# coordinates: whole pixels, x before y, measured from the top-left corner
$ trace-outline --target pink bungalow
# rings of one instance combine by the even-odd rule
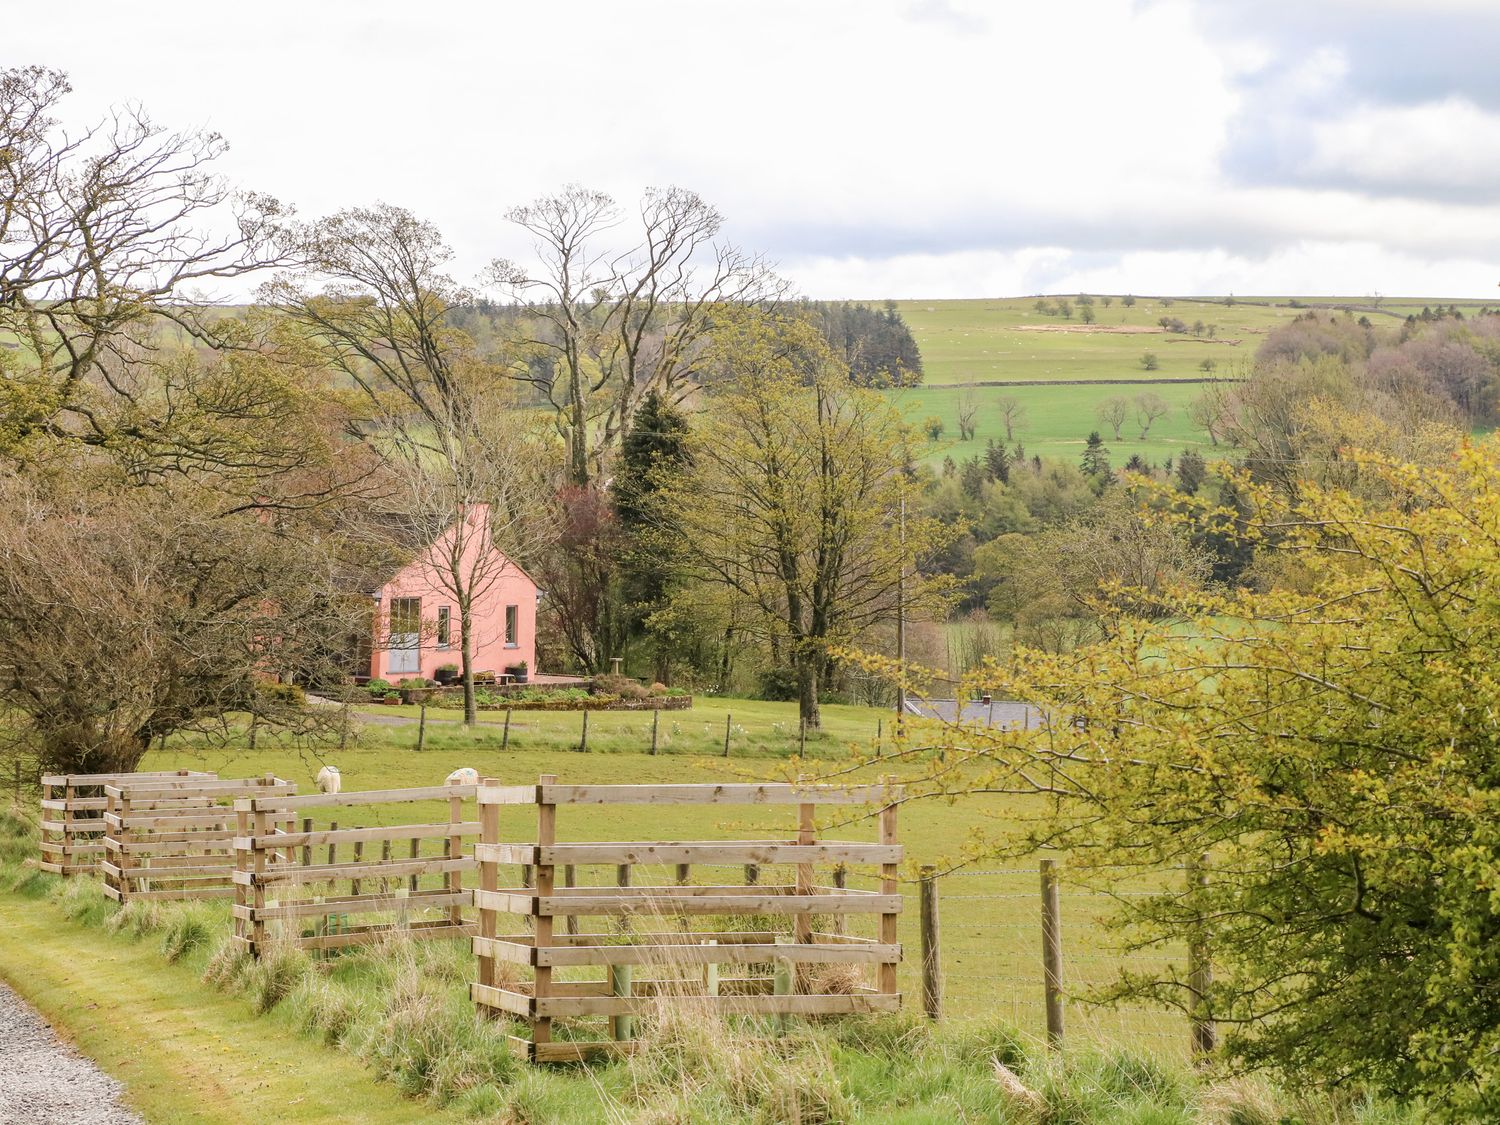
[[[474,505],[464,514],[462,523],[449,527],[373,593],[375,628],[367,675],[395,683],[401,679],[420,676],[431,680],[442,665],[461,665],[460,618],[452,587],[450,556],[457,555],[460,572],[473,589],[473,670],[503,675],[511,667],[524,663],[529,671],[536,671],[536,615],[540,592],[535,582],[521,567],[493,546],[488,533],[488,505]]]

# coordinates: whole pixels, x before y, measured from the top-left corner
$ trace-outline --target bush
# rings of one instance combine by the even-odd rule
[[[258,684],[256,689],[258,694],[268,701],[295,706],[306,705],[306,695],[303,689],[294,683],[266,682]]]
[[[783,664],[766,669],[761,673],[758,697],[763,700],[784,702],[796,700],[798,696],[798,682],[796,670]]]
[[[635,680],[625,676],[610,674],[596,677],[593,682],[596,692],[613,695],[626,700],[640,700],[650,698],[653,691]]]
[[[366,683],[365,688],[373,695],[382,695],[391,689],[392,685],[386,680],[379,678],[373,678]]]

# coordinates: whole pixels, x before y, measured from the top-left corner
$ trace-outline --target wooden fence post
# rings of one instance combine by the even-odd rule
[[[450,782],[454,789],[454,795],[449,798],[449,818],[450,834],[447,839],[446,852],[449,858],[457,860],[463,858],[463,842],[460,827],[463,820],[463,798],[458,792],[459,782],[455,780]],[[462,872],[458,870],[449,871],[446,882],[449,893],[455,895],[462,895],[463,887]],[[449,920],[452,925],[463,926],[464,918],[461,901],[454,901],[449,908]]]
[[[539,777],[537,813],[537,844],[539,848],[550,848],[556,844],[556,804],[542,802],[541,790],[556,783],[556,775],[544,774]],[[533,948],[540,950],[552,945],[554,916],[537,912],[534,918]],[[552,864],[538,863],[535,868],[535,888],[537,897],[552,897],[554,893],[554,868]],[[552,970],[550,966],[537,965],[534,970],[533,998],[540,1000],[551,995]],[[552,1034],[552,1017],[536,1016],[532,1022],[532,1042],[538,1045],[551,1042]]]
[[[899,805],[887,804],[880,813],[879,842],[886,845],[896,845],[898,841],[898,821]],[[880,993],[895,995],[898,990],[897,972],[898,962],[895,958],[880,963],[878,980]],[[899,895],[898,877],[900,864],[893,862],[881,865],[881,895]],[[883,913],[880,917],[880,942],[894,947],[898,941],[898,913]]]
[[[420,704],[418,736],[416,748],[416,752],[422,752],[424,748],[425,738],[425,728],[427,704],[425,696]]]
[[[1191,1045],[1195,1060],[1202,1064],[1215,1049],[1217,1043],[1216,1024],[1212,1016],[1211,1005],[1208,995],[1212,985],[1212,971],[1207,930],[1200,916],[1193,925],[1188,948],[1188,984],[1192,997],[1191,1024]],[[1189,899],[1198,898],[1197,892],[1207,887],[1207,854],[1202,854],[1196,861],[1189,864],[1187,874]]]
[[[484,943],[493,940],[496,935],[497,911],[492,907],[479,909],[479,936],[482,940],[480,948],[485,951],[478,956],[478,979],[482,986],[491,987],[495,986],[495,960],[491,947]],[[499,844],[499,805],[482,803],[479,807],[480,843],[487,845]],[[481,891],[493,893],[498,890],[498,864],[487,858],[479,864],[479,883]],[[489,1018],[497,1018],[498,1010],[486,1005],[480,1005],[481,1014]],[[499,783],[497,779],[488,777],[481,780],[481,786],[492,787]]]
[[[632,978],[632,966],[624,963],[610,966],[611,994],[616,997],[629,997],[633,995]],[[634,1020],[630,1014],[618,1014],[611,1017],[611,1038],[617,1041],[625,1041],[633,1038]]]
[[[653,709],[650,754],[654,756],[658,753],[658,735],[660,711],[659,707]]]
[[[832,873],[833,885],[841,893],[847,889],[848,866],[841,862],[834,866]],[[833,917],[832,927],[834,933],[841,936],[846,934],[848,921],[847,915],[840,913]]]
[[[242,946],[248,941],[246,920],[244,914],[250,904],[249,888],[243,880],[250,869],[249,859],[253,844],[248,838],[251,834],[251,818],[249,812],[238,808],[240,802],[236,800],[236,831],[234,868],[236,875],[233,879],[234,890],[233,937]]]
[[[252,833],[256,839],[252,841],[252,876],[254,880],[252,900],[254,916],[251,928],[251,954],[258,958],[263,950],[266,938],[264,915],[266,904],[265,884],[263,878],[266,871],[266,860],[267,850],[260,845],[259,838],[270,835],[268,814],[259,809],[261,798],[252,798]]]
[[[744,865],[745,879],[745,884],[749,886],[759,885],[759,865],[755,863],[748,863]]]
[[[732,715],[730,712],[726,712],[726,718],[723,756],[727,758],[730,756],[730,746]]]
[[[308,867],[311,863],[311,845],[305,842],[302,851],[301,864]],[[311,818],[303,818],[302,823],[302,832],[306,835],[310,835],[312,831],[312,826],[313,822]]]
[[[512,708],[507,707],[505,711],[505,715],[502,738],[502,744],[501,749],[504,750],[508,748],[508,744],[512,712]]]
[[[566,864],[563,870],[564,888],[572,888],[576,886],[576,867],[572,864]],[[577,915],[567,915],[566,920],[566,929],[568,934],[575,935],[579,933],[579,923]]]
[[[589,721],[589,709],[585,707],[581,709],[582,715],[581,739],[578,749],[581,752],[587,752],[587,745]]]
[[[938,1022],[942,1017],[942,983],[940,932],[938,897],[938,882],[933,865],[923,865],[920,870],[920,932],[921,938],[923,1010],[927,1018]]]
[[[1054,859],[1041,859],[1040,864],[1042,899],[1042,929],[1045,1000],[1048,1044],[1054,1048],[1060,1048],[1063,1042],[1064,1024],[1062,961],[1062,946],[1059,889]]]

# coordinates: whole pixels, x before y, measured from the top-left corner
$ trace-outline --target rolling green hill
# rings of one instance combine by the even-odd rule
[[[1376,307],[1369,298],[1306,297],[1206,298],[1139,297],[1128,307],[1121,297],[1093,297],[1094,324],[1085,324],[1076,296],[1041,298],[1055,308],[1062,299],[1072,303],[1071,317],[1037,311],[1038,298],[897,301],[921,349],[926,377],[922,388],[889,391],[917,422],[933,416],[944,421],[944,437],[929,446],[925,460],[935,464],[950,456],[957,462],[984,450],[987,440],[1005,438],[998,400],[1009,395],[1023,402],[1027,417],[1014,433],[1029,455],[1076,459],[1090,430],[1104,435],[1117,468],[1136,452],[1157,463],[1191,445],[1209,454],[1209,436],[1188,420],[1185,409],[1209,378],[1233,378],[1247,367],[1266,333],[1312,308],[1330,310],[1346,307],[1382,326],[1395,327],[1407,313],[1420,313],[1424,306],[1457,303],[1468,314],[1481,308],[1481,301],[1389,297]],[[1119,442],[1095,414],[1100,402],[1115,395],[1131,399],[1145,393],[1157,393],[1172,409],[1154,422],[1145,441],[1139,438],[1139,428],[1127,420]],[[958,442],[960,403],[967,394],[976,403],[978,428],[974,441]],[[1166,331],[1159,322],[1162,317],[1178,318],[1190,329],[1201,322],[1203,333]],[[1148,352],[1155,355],[1156,369],[1147,371],[1142,358]],[[1213,371],[1202,370],[1204,360],[1213,360]]]

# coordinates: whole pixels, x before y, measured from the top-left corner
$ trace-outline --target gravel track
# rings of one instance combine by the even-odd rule
[[[49,1025],[10,988],[0,981],[0,1122],[4,1125],[142,1125],[142,1118],[120,1106],[121,1085],[56,1035]]]

